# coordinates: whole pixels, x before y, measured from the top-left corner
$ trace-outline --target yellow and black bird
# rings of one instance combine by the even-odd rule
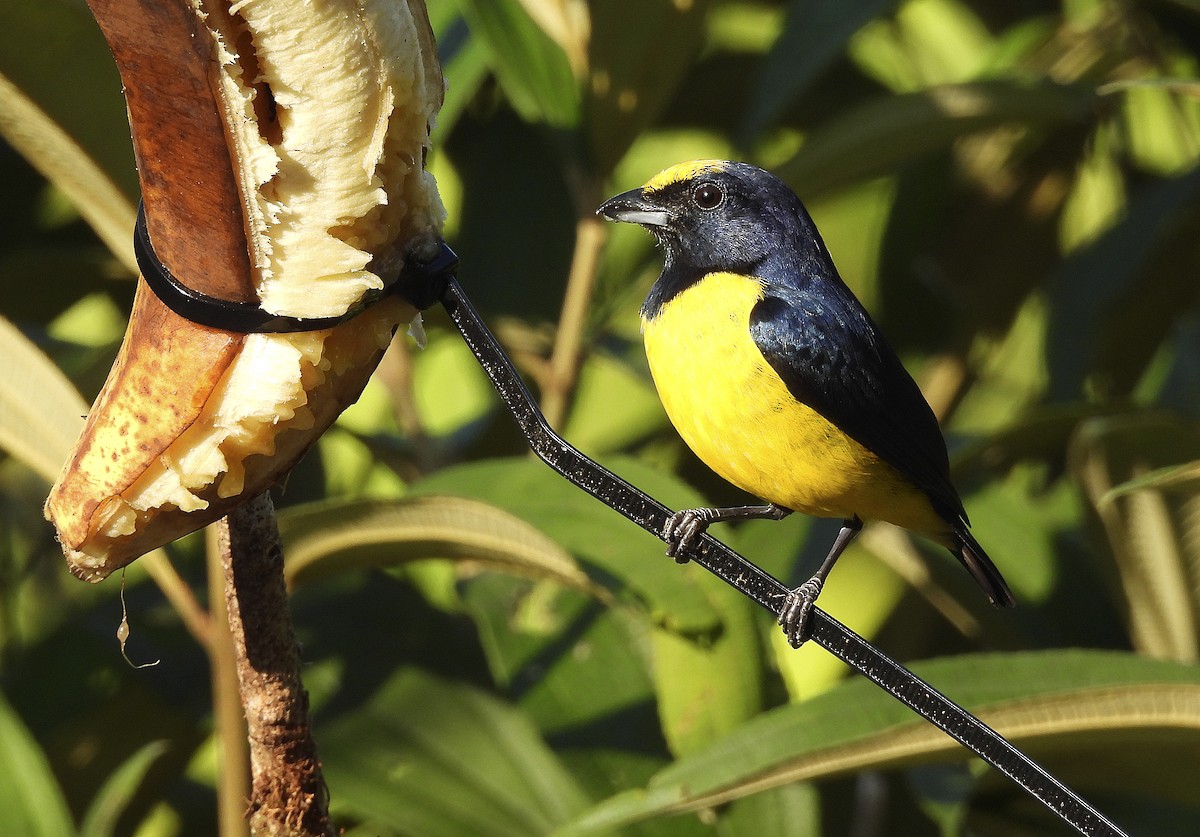
[[[664,267],[641,308],[645,347],[652,375],[668,416],[692,451],[720,476],[770,505],[682,510],[673,516],[664,531],[670,555],[677,555],[712,522],[750,518],[780,519],[793,511],[843,519],[843,527],[815,576],[792,591],[779,619],[793,646],[805,641],[810,611],[833,564],[868,519],[881,519],[917,532],[949,548],[998,607],[1015,604],[1003,577],[972,535],[960,497],[950,481],[947,450],[935,417],[918,388],[859,301],[842,281],[814,224],[798,197],[774,175],[745,163],[709,160],[684,163],[664,170],[641,187],[608,200],[597,211],[607,219],[641,224],[656,237],[664,253]]]

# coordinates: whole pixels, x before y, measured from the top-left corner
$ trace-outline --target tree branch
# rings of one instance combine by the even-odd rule
[[[289,613],[277,523],[269,494],[264,493],[235,510],[220,524],[218,539],[225,580],[225,600],[233,643],[240,692],[247,722],[252,783],[248,814],[252,834],[256,837],[291,835],[330,837],[336,833],[330,824],[327,807],[328,796],[309,723],[308,697],[302,683],[298,649]]]

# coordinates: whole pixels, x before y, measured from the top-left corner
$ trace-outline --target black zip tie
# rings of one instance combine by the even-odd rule
[[[384,291],[398,293],[423,310],[439,299],[513,416],[531,449],[556,472],[660,539],[673,511],[578,451],[550,428],[524,383],[492,333],[467,298],[456,278],[457,256],[442,242],[436,256],[426,263],[410,257],[399,279]],[[1082,834],[1091,837],[1129,837],[1106,817],[980,720],[822,610],[814,606],[809,621],[809,637],[1012,780]],[[152,290],[177,313],[198,323],[231,331],[256,332],[301,331],[327,328],[353,318],[365,305],[339,317],[301,319],[272,315],[253,304],[222,300],[187,289],[157,258],[146,230],[144,208],[140,205],[134,239],[138,265]],[[778,617],[789,588],[706,532],[678,556],[698,564]]]
[[[810,615],[810,638],[977,755],[1021,787],[1082,834],[1091,837],[1127,837],[1124,832],[1083,799],[1007,741],[993,729],[816,606]],[[556,472],[661,539],[671,510],[581,453],[551,429],[514,367],[452,275],[447,278],[442,303],[513,416],[532,450]],[[693,561],[749,597],[777,617],[789,590],[785,585],[706,532],[679,557]]]
[[[432,262],[421,264],[409,257],[398,279],[382,289],[369,291],[342,315],[316,318],[301,318],[272,314],[256,303],[232,301],[207,295],[186,286],[163,264],[156,254],[147,229],[144,204],[140,202],[135,227],[134,248],[137,264],[148,286],[162,302],[178,315],[201,325],[239,333],[292,333],[328,329],[348,321],[391,294],[401,295],[422,310],[436,304],[439,288],[430,279],[450,273],[458,263],[455,254],[443,244]]]

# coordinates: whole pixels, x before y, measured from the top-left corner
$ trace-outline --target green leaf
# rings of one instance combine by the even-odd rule
[[[1200,107],[1196,100],[1200,87],[1195,79],[1151,79],[1139,84],[1130,84],[1124,88],[1124,121],[1130,156],[1144,169],[1159,176],[1179,175],[1196,165],[1200,135],[1197,124]]]
[[[1078,523],[1080,507],[1077,494],[1067,483],[1059,482],[1049,489],[1042,489],[1043,472],[1038,466],[1024,465],[1015,468],[1004,478],[994,478],[979,490],[966,497],[973,533],[997,561],[1019,601],[1045,601],[1052,593],[1061,571],[1057,560],[1060,538]]]
[[[1124,178],[1108,132],[1100,129],[1089,144],[1079,165],[1070,191],[1063,206],[1060,222],[1060,240],[1062,251],[1068,253],[1097,238],[1118,221],[1125,209],[1126,197]]]
[[[753,614],[757,605],[718,579],[706,573],[697,581],[708,593],[721,618],[722,630],[714,637],[686,637],[674,632],[658,629],[653,634],[653,672],[663,733],[673,754],[686,755],[710,744],[757,713],[761,709],[763,671],[761,647]]]
[[[0,135],[22,154],[40,173],[64,192],[108,247],[131,272],[137,272],[130,232],[134,224],[135,212],[132,204],[85,150],[15,85],[10,79],[0,74]]]
[[[561,754],[575,778],[599,799],[647,779],[667,761],[655,703],[648,656],[651,629],[643,615],[626,608],[606,608],[567,591],[557,595],[544,584],[535,585],[510,577],[491,574],[472,579],[464,587],[461,598],[475,622],[493,680],[524,711]]]
[[[681,81],[692,66],[704,42],[706,17],[712,0],[695,0],[685,3],[674,0],[606,0],[590,4],[591,30],[589,45],[589,67],[592,82],[588,87],[585,108],[591,151],[597,174],[604,178],[621,159],[639,133],[655,118],[675,93]]]
[[[514,837],[546,833],[581,810],[588,801],[524,714],[489,695],[465,685],[439,679],[414,669],[393,674],[364,706],[344,716],[322,722],[322,756],[335,812],[349,812],[406,833],[434,837],[468,835]]]
[[[425,432],[435,436],[448,436],[460,432],[489,414],[498,400],[486,376],[470,351],[457,334],[436,333],[431,335],[427,347],[413,356],[413,376],[414,398]],[[454,386],[446,386],[446,381],[454,381]]]
[[[581,557],[618,576],[649,603],[654,620],[663,627],[654,634],[654,672],[659,709],[669,744],[679,752],[693,749],[750,717],[760,704],[761,658],[749,603],[711,577],[691,566],[680,567],[660,557],[661,547],[646,549],[648,538],[605,506],[574,488],[540,462],[520,458],[449,470],[416,485],[416,491],[465,491],[509,509],[543,529]],[[617,471],[645,490],[668,501],[687,493],[673,480],[634,462],[622,462]],[[674,505],[694,506],[699,498],[691,497]],[[499,653],[499,641],[489,644],[494,654]]]
[[[752,138],[773,122],[787,106],[800,96],[843,51],[847,40],[866,23],[894,5],[895,0],[871,0],[849,4],[839,0],[792,0],[782,29],[764,64],[747,108],[743,132],[743,138]]]
[[[939,86],[920,92],[876,98],[831,120],[808,138],[796,155],[777,169],[777,174],[795,188],[805,200],[852,183],[892,173],[897,167],[938,150],[945,149],[964,136],[1007,125],[1048,128],[1086,118],[1097,98],[1091,89],[1043,83],[1031,85],[1004,80]]]
[[[680,760],[657,775],[647,787],[608,799],[556,833],[573,835],[608,830],[651,817],[707,808],[788,783],[860,770],[878,770],[968,756],[969,752],[870,682],[856,679],[806,702],[765,713],[701,753]],[[1127,747],[1134,743],[1190,748],[1200,745],[1200,672],[1195,668],[1121,653],[1072,650],[1035,653],[965,656],[932,661],[913,666],[913,670],[1021,747],[1036,743],[1044,763],[1058,750],[1068,754],[1084,745],[1102,750]],[[1165,779],[1179,789],[1200,780],[1198,766],[1173,763],[1139,777],[1123,773],[1120,783],[1151,786]]]
[[[153,741],[143,746],[110,775],[89,806],[79,831],[80,837],[110,837],[115,834],[118,821],[141,786],[144,779],[156,760],[168,750],[170,745],[165,741]]]
[[[451,4],[437,4],[429,10],[430,18],[436,37],[443,76],[446,83],[445,98],[437,116],[435,144],[451,135],[458,120],[478,91],[488,72],[488,54],[483,42],[471,34],[464,19]]]
[[[570,484],[540,461],[523,457],[477,462],[446,469],[413,486],[414,494],[453,494],[475,498],[511,512],[541,530],[580,559],[617,578],[646,603],[654,619],[668,629],[687,634],[709,633],[719,628],[719,616],[695,577],[664,556],[663,544],[596,499]],[[636,461],[621,459],[612,466],[617,473],[675,508],[702,506],[701,499],[675,479]]]
[[[591,354],[581,368],[570,414],[562,434],[583,452],[594,455],[621,450],[663,428],[668,421],[652,384],[646,376],[637,374],[630,366],[607,354],[599,351]]]
[[[74,387],[51,361],[10,322],[0,316],[0,356],[5,359],[6,372],[0,380],[0,448],[25,463],[47,481],[56,479],[69,452],[82,427],[87,406]]]
[[[907,92],[931,85],[966,81],[975,77],[992,51],[993,43],[988,29],[971,8],[958,0],[910,0],[900,5],[892,21],[879,20],[861,30],[850,43],[850,52],[855,61],[869,74],[898,92]]]
[[[76,833],[65,798],[41,748],[8,703],[0,697],[0,772],[5,778],[0,784],[0,832],[25,837],[62,837]]]
[[[394,500],[336,500],[293,507],[279,512],[279,522],[286,558],[285,571],[291,585],[309,583],[335,573],[370,567],[381,567],[430,558],[448,558],[541,580],[548,580],[602,597],[605,593],[586,576],[563,549],[527,523],[499,509],[474,500],[441,496],[424,496]]]
[[[1183,464],[1156,468],[1143,475],[1116,485],[1099,498],[1098,504],[1107,504],[1120,497],[1139,490],[1172,488],[1188,483],[1200,480],[1200,460]]]
[[[545,123],[556,128],[570,128],[578,125],[580,116],[580,96],[578,86],[565,52],[529,16],[518,0],[457,0],[473,35],[486,44],[492,68],[513,108],[526,120]]]

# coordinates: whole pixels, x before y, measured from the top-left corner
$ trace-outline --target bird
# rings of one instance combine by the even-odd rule
[[[811,612],[833,566],[867,520],[884,520],[942,544],[966,568],[996,607],[1014,606],[1015,599],[999,570],[969,530],[968,516],[950,475],[946,443],[931,407],[869,314],[842,279],[811,217],[793,190],[773,174],[742,161],[698,160],[670,166],[639,187],[606,200],[596,213],[607,220],[639,224],[654,236],[663,254],[663,267],[639,311],[649,369],[667,415],[684,441],[713,472],[767,504],[682,510],[671,515],[662,533],[670,554],[680,561],[692,542],[714,522],[758,518],[778,520],[794,512],[843,520],[841,528],[826,558],[811,578],[787,593],[778,619],[791,646],[799,647],[808,637]]]

